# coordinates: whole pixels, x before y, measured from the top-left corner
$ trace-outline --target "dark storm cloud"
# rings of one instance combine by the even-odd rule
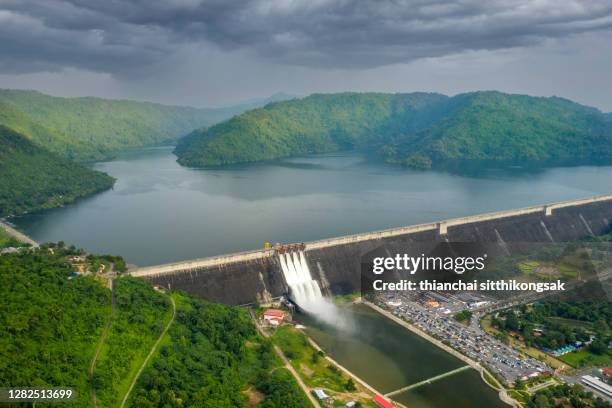
[[[563,1],[547,0],[466,0],[453,2],[437,0],[390,1],[372,0],[281,0],[275,1],[253,0],[183,0],[163,1],[141,0],[97,0],[35,1],[0,0],[0,71],[17,73],[56,70],[71,67],[115,74],[134,74],[184,47],[201,44],[204,50],[212,46],[222,50],[245,50],[275,62],[309,66],[363,68],[459,53],[472,50],[493,50],[534,45],[546,40],[612,27],[612,2],[605,0]]]

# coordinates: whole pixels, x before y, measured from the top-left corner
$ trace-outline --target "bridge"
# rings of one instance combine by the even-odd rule
[[[532,214],[541,214],[546,217],[552,216],[555,210],[570,207],[580,206],[593,203],[612,201],[612,194],[588,198],[554,203],[538,206],[488,213],[445,220],[437,222],[427,223],[382,230],[314,241],[305,243],[305,250],[308,251],[342,245],[357,243],[371,240],[375,240],[428,231],[436,232],[441,236],[447,235],[449,228],[474,223]],[[146,267],[137,268],[130,271],[132,276],[143,277],[166,274],[178,271],[188,271],[240,262],[257,261],[272,257],[275,253],[274,248],[241,252],[225,255],[210,257]],[[592,229],[581,215],[581,222],[592,235]]]
[[[472,368],[470,365],[466,365],[450,371],[449,371],[433,377],[427,379],[407,386],[388,393],[383,396],[387,397],[391,397],[416,388],[420,387],[424,385],[433,383],[434,382]]]

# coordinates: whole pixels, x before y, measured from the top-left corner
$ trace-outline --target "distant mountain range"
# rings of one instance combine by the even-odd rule
[[[168,106],[152,103],[102,99],[90,97],[76,98],[53,97],[34,91],[0,90],[0,216],[15,215],[53,207],[71,202],[81,197],[112,187],[114,179],[107,175],[82,166],[77,163],[110,159],[121,149],[175,143],[180,137],[193,130],[225,120],[246,110],[288,97],[279,93],[267,99],[250,101],[236,106],[214,109],[199,109],[187,107]]]
[[[268,104],[262,108],[251,110],[209,128],[197,130],[180,140],[175,151],[182,165],[200,167],[260,161],[292,156],[357,149],[373,152],[388,162],[419,168],[426,168],[451,161],[478,160],[520,162],[571,161],[586,162],[612,159],[612,115],[559,97],[536,97],[503,93],[494,91],[484,91],[461,94],[453,97],[432,93],[389,94],[369,93],[316,94],[303,98]]]
[[[70,202],[82,196],[111,187],[114,181],[111,177],[76,163],[109,159],[118,151],[128,148],[177,143],[176,152],[180,164],[196,167],[216,166],[354,149],[374,153],[388,162],[419,168],[426,168],[446,163],[473,160],[525,162],[568,161],[586,163],[612,160],[612,115],[556,96],[548,98],[506,94],[494,91],[466,93],[451,97],[434,93],[385,94],[367,93],[315,94],[301,99],[283,93],[225,108],[203,109],[88,97],[78,98],[53,97],[34,91],[0,90],[0,216],[21,214]]]
[[[175,143],[178,138],[198,128],[207,127],[245,111],[273,101],[281,100],[284,95],[275,95],[268,99],[259,100],[225,108],[206,108],[202,109],[123,100],[112,100],[90,97],[68,98],[49,96],[36,91],[8,90],[0,90],[0,123],[21,133],[37,144],[59,155],[79,162],[104,160],[113,157],[117,151],[128,148]]]

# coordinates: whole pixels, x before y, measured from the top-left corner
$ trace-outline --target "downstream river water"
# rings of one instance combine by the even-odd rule
[[[307,332],[332,358],[382,393],[388,393],[463,366],[466,364],[365,305],[354,305],[340,310],[343,324],[334,326],[326,324],[302,314],[297,318],[308,327]],[[473,407],[494,408],[509,407],[498,398],[497,392],[485,384],[476,370],[469,369],[412,390],[396,395],[392,398],[410,408],[469,408]]]
[[[144,149],[126,153],[114,161],[98,163],[94,167],[117,178],[115,188],[64,207],[19,218],[13,222],[38,241],[64,241],[92,251],[123,255],[132,264],[149,265],[259,248],[266,242],[298,242],[455,217],[609,193],[612,187],[612,166],[557,168],[542,170],[512,168],[501,170],[467,169],[461,174],[438,171],[415,171],[373,162],[355,154],[288,159],[269,163],[208,170],[189,169],[178,165],[170,147]]]

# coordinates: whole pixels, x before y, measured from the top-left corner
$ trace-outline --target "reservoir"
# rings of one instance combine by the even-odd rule
[[[387,393],[466,365],[466,364],[363,304],[357,304],[340,310],[343,324],[333,326],[319,321],[307,315],[299,315],[298,320],[307,326],[307,334],[321,346],[332,358],[382,393]],[[396,395],[392,398],[410,408],[435,408],[452,407],[460,408],[479,407],[496,408],[509,407],[498,398],[497,392],[485,384],[476,370],[469,369],[420,387]]]
[[[125,153],[113,161],[98,163],[93,167],[118,178],[114,188],[64,207],[18,218],[12,221],[39,242],[63,240],[89,251],[122,255],[128,262],[143,266],[260,248],[267,242],[300,242],[393,227],[429,222],[449,218],[592,196],[611,192],[612,166],[563,167],[543,169],[473,167],[459,171],[417,171],[375,162],[355,153],[296,158],[264,163],[215,169],[190,169],[178,165],[170,147],[144,149]]]

